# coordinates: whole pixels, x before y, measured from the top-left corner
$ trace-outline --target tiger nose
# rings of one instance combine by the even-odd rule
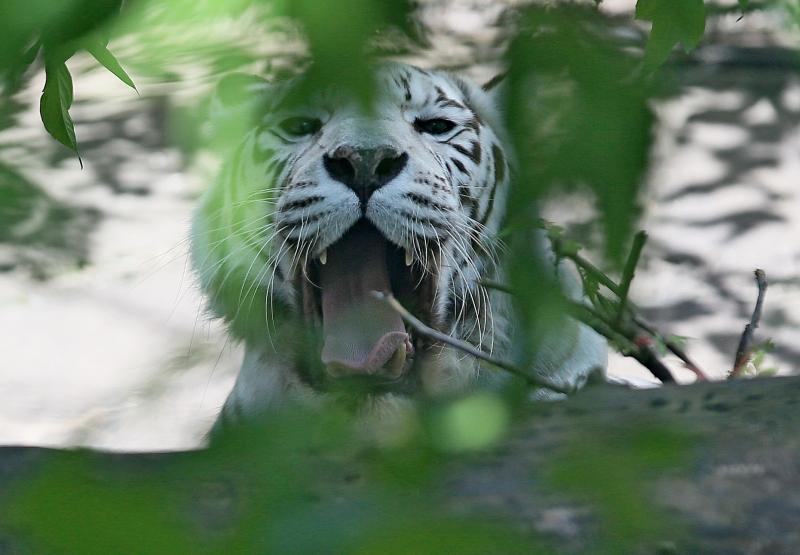
[[[401,153],[395,149],[387,146],[375,148],[357,148],[345,145],[337,148],[323,159],[324,165],[331,178],[348,186],[358,195],[362,205],[365,205],[373,193],[396,177],[404,168],[408,159],[408,153]]]

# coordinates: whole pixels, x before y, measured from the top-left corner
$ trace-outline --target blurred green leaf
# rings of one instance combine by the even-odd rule
[[[705,28],[705,8],[703,0],[638,0],[636,6],[636,19],[652,21],[652,27],[650,36],[645,49],[645,63],[647,67],[654,68],[665,62],[675,45],[682,44],[685,50],[689,51],[696,47],[703,35]]]
[[[467,451],[485,449],[499,440],[505,433],[509,424],[510,416],[502,399],[496,396],[487,394],[476,394],[453,402],[437,411],[433,418],[430,431],[435,446],[445,451]]]
[[[57,47],[68,49],[68,54],[74,53],[81,39],[91,34],[96,33],[119,13],[123,4],[123,0],[68,0],[64,2],[58,2],[59,10],[55,17],[51,18],[43,28],[41,32],[42,41],[49,49],[53,50]]]
[[[11,504],[3,507],[3,523],[34,534],[30,538],[39,553],[94,554],[101,555],[128,551],[135,544],[134,551],[144,553],[181,553],[196,552],[199,546],[177,517],[174,493],[157,483],[145,480],[135,482],[104,479],[96,475],[91,454],[80,451],[55,455],[44,469],[25,485]]]
[[[65,6],[69,6],[69,0],[61,2],[54,2],[50,0],[3,0],[0,12],[0,75],[10,70],[18,72],[24,69],[32,59],[27,62],[21,60],[24,52],[28,51],[33,44],[41,42],[41,31],[51,22],[58,18]]]
[[[364,77],[372,74],[372,57],[369,53],[369,43],[378,37],[380,32],[390,27],[407,27],[411,4],[406,0],[343,0],[336,2],[324,0],[297,0],[287,5],[286,14],[301,21],[309,41],[310,57],[314,62],[304,86],[297,94],[304,95],[314,91],[325,90],[334,84],[361,100],[364,105],[368,105],[374,91],[374,85],[371,79]]]
[[[546,477],[556,488],[590,502],[601,520],[601,550],[594,552],[612,555],[630,552],[635,545],[643,543],[653,544],[668,539],[675,540],[681,532],[665,512],[655,507],[649,500],[652,494],[646,490],[645,485],[654,473],[662,474],[685,463],[690,457],[694,442],[689,434],[656,422],[638,422],[613,429],[594,429],[577,431],[563,455],[554,459],[550,465]]]
[[[46,65],[46,80],[40,101],[40,115],[45,128],[52,137],[77,153],[78,149],[73,121],[69,113],[69,109],[73,101],[73,87],[71,75],[65,63],[61,62]]]
[[[553,192],[580,188],[594,191],[605,232],[605,249],[610,262],[619,264],[639,210],[638,193],[647,162],[651,137],[652,116],[648,103],[653,86],[640,76],[640,63],[599,32],[603,24],[594,10],[569,7],[552,9],[530,8],[520,20],[521,31],[511,45],[507,103],[507,120],[518,161],[518,171],[508,204],[509,225],[519,233],[528,233],[540,199]]]
[[[122,67],[114,55],[108,50],[106,46],[101,43],[95,43],[86,47],[87,51],[102,65],[121,80],[124,83],[135,90],[137,90],[133,81],[127,73]]]

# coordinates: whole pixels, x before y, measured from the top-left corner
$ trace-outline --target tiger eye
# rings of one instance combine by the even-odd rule
[[[300,116],[295,116],[284,120],[278,125],[282,130],[289,135],[299,137],[313,134],[320,130],[322,126],[322,122],[317,118],[304,117]]]
[[[439,118],[432,119],[415,119],[414,126],[417,131],[421,133],[427,133],[433,135],[441,135],[450,131],[455,127],[455,123],[447,119]]]

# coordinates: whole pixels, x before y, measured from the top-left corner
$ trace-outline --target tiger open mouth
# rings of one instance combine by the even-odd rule
[[[306,274],[300,276],[298,284],[306,321],[321,327],[319,358],[324,368],[324,386],[320,387],[319,379],[314,385],[323,389],[335,382],[357,384],[370,391],[405,391],[417,388],[417,377],[414,368],[419,355],[428,347],[388,304],[372,295],[373,291],[391,293],[408,309],[423,321],[430,322],[435,282],[432,274],[423,270],[421,261],[416,261],[403,249],[388,241],[380,231],[363,218],[353,226],[320,257],[309,263]]]

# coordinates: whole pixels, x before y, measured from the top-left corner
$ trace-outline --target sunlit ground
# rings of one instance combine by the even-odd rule
[[[47,136],[39,119],[37,102],[45,77],[37,73],[10,106],[3,106],[0,127],[0,160],[19,173],[5,180],[19,187],[21,199],[1,228],[0,249],[0,444],[80,445],[135,450],[188,448],[200,444],[233,382],[241,354],[238,345],[229,344],[219,326],[207,319],[186,258],[188,228],[193,204],[211,176],[214,163],[202,155],[190,165],[175,143],[180,136],[173,108],[185,105],[192,90],[208,86],[201,70],[187,70],[180,81],[165,84],[135,76],[141,97],[83,56],[69,62],[75,76],[76,103],[72,111],[84,166]],[[769,20],[757,15],[736,24],[733,16],[714,23],[708,40],[715,45],[698,51],[699,63],[677,67],[678,92],[656,105],[659,121],[652,168],[644,198],[643,227],[651,236],[632,296],[665,332],[689,337],[688,350],[707,373],[720,378],[730,369],[738,337],[754,303],[753,268],[764,268],[771,283],[760,334],[777,345],[765,364],[786,375],[800,369],[800,138],[800,80],[796,76],[797,61],[784,48],[795,45]],[[497,11],[466,8],[476,2],[433,2],[428,15],[439,37],[428,62],[452,66],[477,61],[469,72],[483,76],[499,64],[487,22]],[[589,200],[571,197],[554,203],[547,215],[581,227],[594,219]],[[610,375],[642,386],[655,381],[632,360],[611,356]],[[632,2],[606,1],[608,11],[624,11]],[[673,360],[667,359],[683,382],[693,378]],[[463,47],[468,35],[478,46]],[[125,64],[125,44],[118,55]]]

